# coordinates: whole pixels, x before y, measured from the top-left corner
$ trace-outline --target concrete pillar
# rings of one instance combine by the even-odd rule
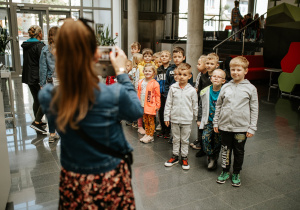
[[[138,0],[128,0],[128,54],[127,54],[130,59],[131,55],[131,50],[130,46],[133,42],[138,41]]]
[[[254,13],[254,9],[255,1],[253,0],[248,0],[248,13],[251,13],[252,15],[253,18],[255,14]]]
[[[193,78],[195,82],[195,80],[198,73],[197,67],[197,62],[200,56],[202,55],[203,51],[203,32],[204,10],[204,0],[189,0],[188,3],[188,16],[187,37],[186,56],[186,60],[192,67]]]
[[[178,35],[179,23],[179,0],[173,0],[172,4],[173,16],[173,29],[172,27],[173,33],[173,37],[171,38],[175,39],[178,39]]]

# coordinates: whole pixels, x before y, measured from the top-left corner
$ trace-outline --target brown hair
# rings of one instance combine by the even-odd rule
[[[215,60],[218,64],[219,58],[219,56],[215,53],[209,53],[206,58],[206,60]]]
[[[148,63],[144,66],[143,71],[144,71],[146,67],[151,67],[154,73],[155,76],[157,73],[157,71],[154,65],[150,63]]]
[[[222,72],[222,73],[224,77],[223,79],[226,79],[226,74],[224,70],[220,69],[215,69],[213,72],[213,73],[217,71]]]
[[[42,31],[41,27],[37,25],[32,25],[28,30],[29,36],[32,38],[37,38]]]
[[[67,124],[73,129],[76,129],[78,122],[82,120],[86,115],[90,106],[95,102],[94,89],[100,90],[98,84],[99,80],[94,70],[93,65],[94,56],[97,48],[95,35],[93,30],[86,24],[79,20],[77,21],[69,18],[64,21],[64,23],[58,32],[56,40],[56,70],[59,81],[60,79],[60,84],[54,94],[51,104],[51,108],[57,112],[57,116],[56,123],[59,130],[65,133]]]
[[[162,50],[164,51],[161,51],[161,54],[165,53],[169,55],[170,59],[171,58],[171,54],[170,51],[166,50]]]
[[[244,57],[242,56],[238,56],[236,57],[231,60],[229,65],[231,66],[229,67],[236,66],[241,66],[245,69],[247,69],[249,65],[249,61]]]
[[[177,68],[179,69],[177,70],[188,70],[190,74],[191,72],[191,65],[187,63],[182,63],[180,64],[179,64]]]
[[[139,51],[141,48],[141,44],[138,42],[134,42],[131,44],[131,48],[136,47],[137,47]]]
[[[184,56],[185,56],[185,52],[183,48],[176,46],[173,50],[173,54],[176,53],[180,53]]]
[[[145,54],[149,54],[153,55],[153,53],[152,49],[148,48],[144,48],[142,52],[143,57]]]
[[[136,68],[139,63],[143,60],[143,55],[139,53],[135,53],[133,56],[132,63],[133,61],[133,67]]]
[[[50,28],[48,32],[48,44],[51,45],[55,42],[55,38],[58,28],[57,26],[54,26]]]
[[[153,54],[153,57],[160,58],[161,56],[161,52],[157,52]]]

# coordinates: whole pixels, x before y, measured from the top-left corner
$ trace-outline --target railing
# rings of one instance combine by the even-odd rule
[[[217,45],[213,47],[213,51],[216,50],[216,54],[218,54],[218,47],[228,40],[230,39],[237,34],[243,31],[244,31],[243,34],[242,55],[244,54],[244,50],[245,36],[245,29],[250,25],[256,21],[258,21],[259,18],[267,13],[266,11],[265,13],[260,16],[252,21],[248,24],[242,28],[238,31],[232,34],[232,35],[225,39],[221,42],[217,44]]]

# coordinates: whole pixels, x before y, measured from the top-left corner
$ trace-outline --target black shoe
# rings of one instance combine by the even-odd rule
[[[39,132],[43,133],[47,133],[47,131],[43,128],[44,127],[40,124],[35,123],[35,121],[29,126]]]
[[[197,157],[201,157],[206,156],[206,153],[202,150],[201,150],[197,152],[195,156]]]
[[[169,144],[172,144],[173,142],[173,137],[171,137],[168,141]]]
[[[165,134],[164,137],[164,139],[170,139],[170,134]]]
[[[44,122],[40,122],[39,125],[44,126],[46,126],[48,124]]]
[[[158,132],[157,135],[157,137],[161,138],[164,137],[164,134],[160,132]]]
[[[192,147],[198,144],[199,140],[198,142],[198,139],[197,139],[191,143],[190,144],[191,148]]]

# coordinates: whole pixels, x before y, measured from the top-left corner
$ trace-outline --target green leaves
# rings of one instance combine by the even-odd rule
[[[1,28],[0,33],[0,53],[1,55],[5,54],[5,52],[7,45],[11,39],[10,38],[8,35],[8,32],[6,28]],[[6,24],[4,25],[7,25],[6,20],[6,16],[5,18],[5,22]]]
[[[108,26],[103,30],[98,32],[100,32],[97,36],[96,34],[97,41],[97,45],[104,46],[112,46],[116,44],[115,40],[116,40],[117,37],[113,38],[112,37],[110,34],[110,32]]]

